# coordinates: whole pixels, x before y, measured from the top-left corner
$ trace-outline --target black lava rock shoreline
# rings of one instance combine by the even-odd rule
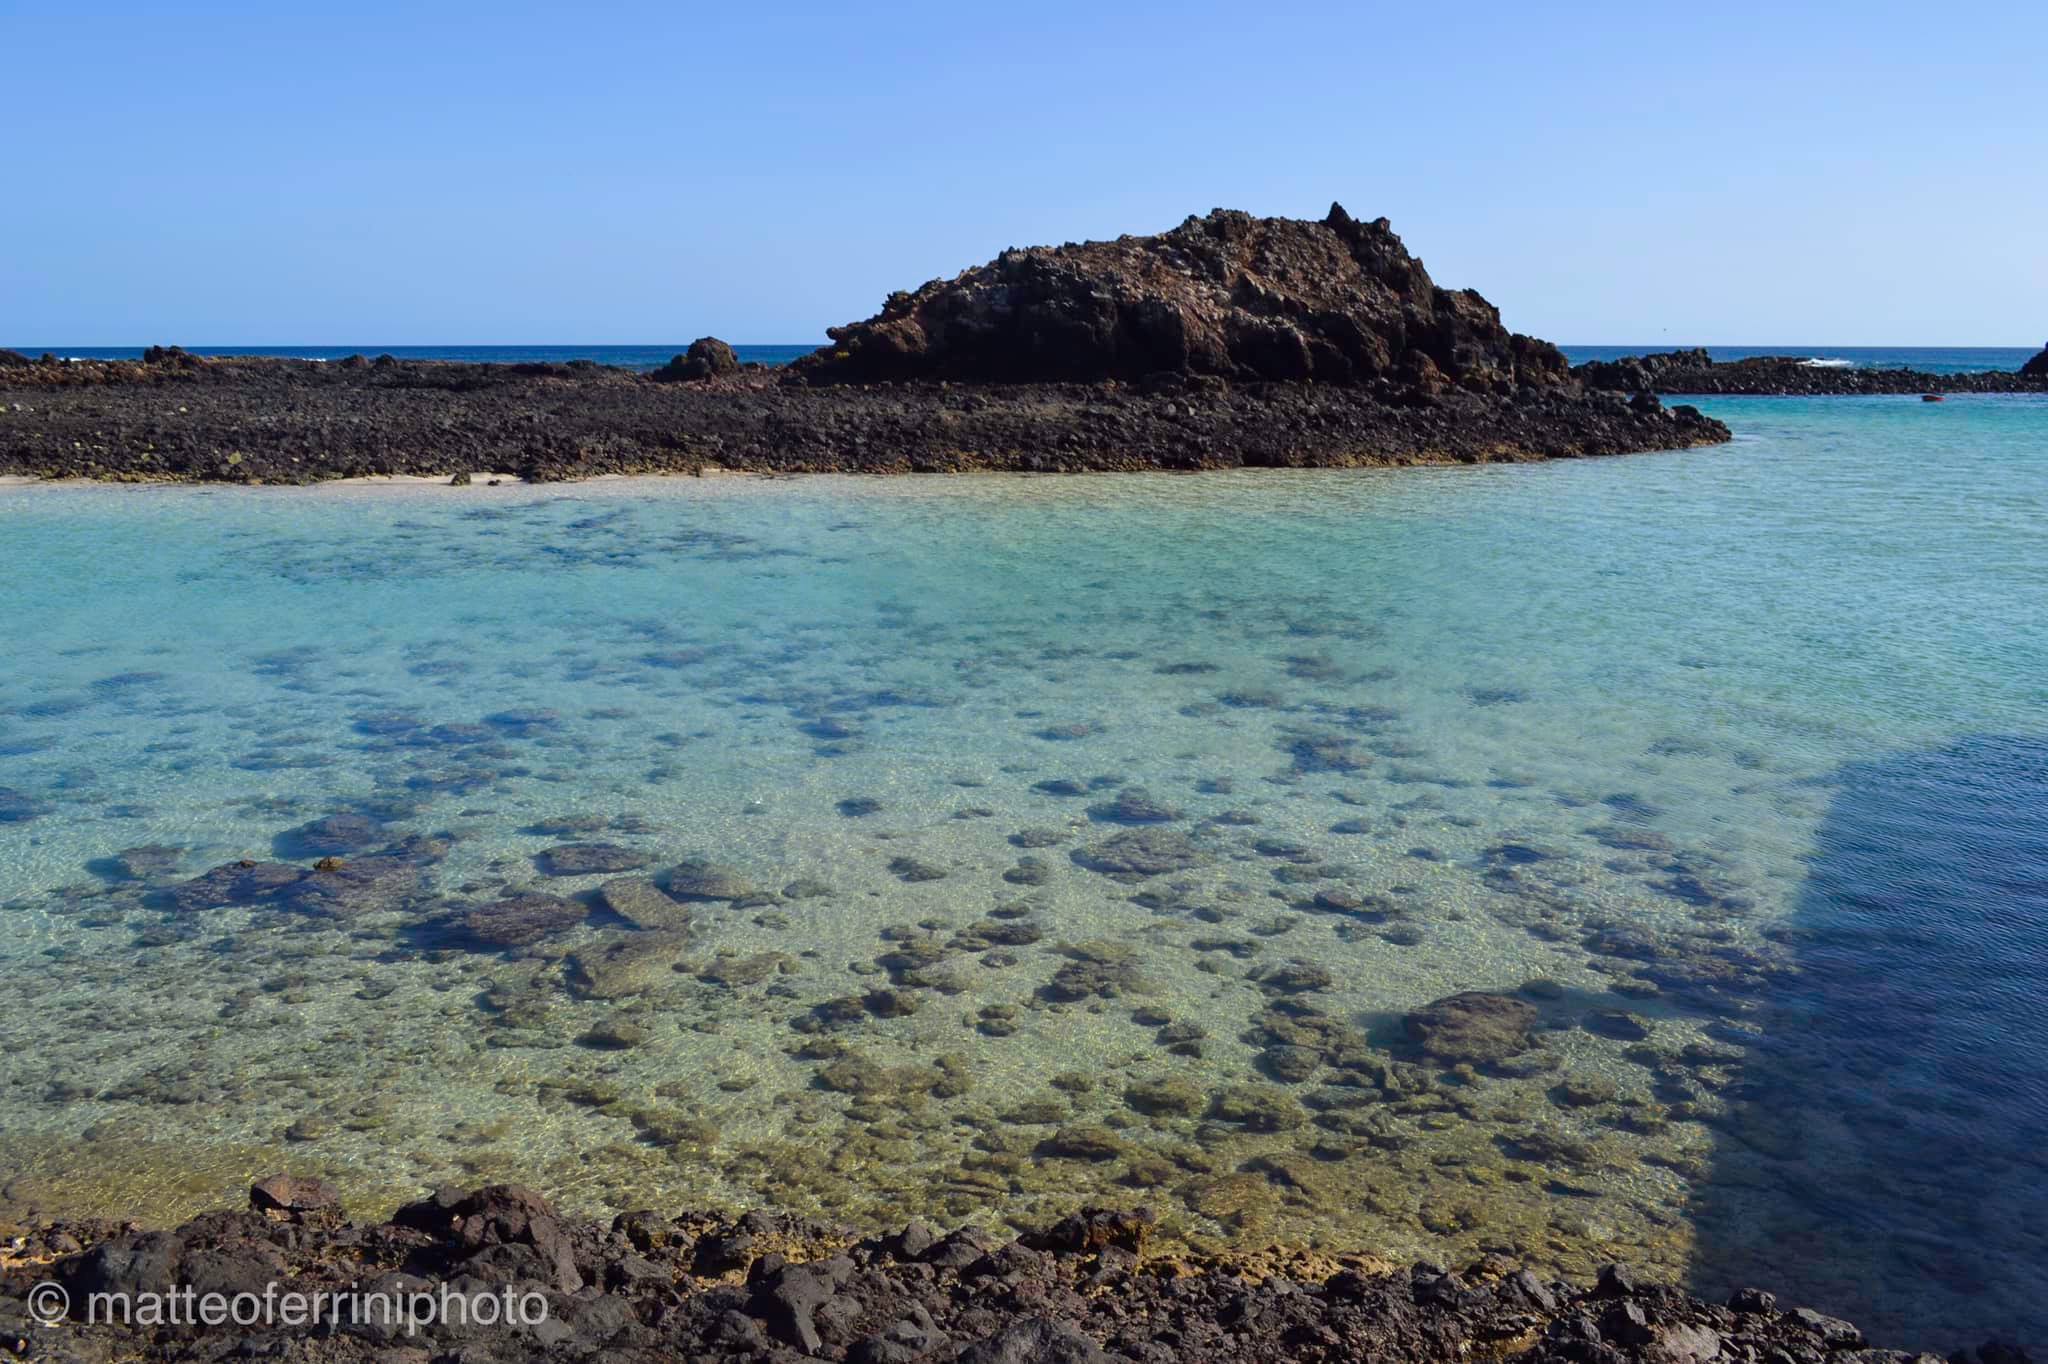
[[[1873,369],[1821,364],[1801,356],[1761,356],[1722,362],[1714,361],[1704,348],[1582,363],[1571,372],[1587,388],[1631,392],[1649,391],[1667,395],[1824,396],[1923,394],[2048,394],[2048,349],[2017,372],[1991,371],[1939,374],[1902,368]]]
[[[1203,1261],[1150,1253],[1148,1213],[1090,1210],[1008,1242],[966,1229],[943,1235],[915,1221],[897,1234],[863,1239],[825,1224],[780,1216],[628,1213],[602,1224],[561,1216],[539,1195],[513,1185],[441,1192],[374,1224],[351,1223],[320,1181],[276,1176],[253,1187],[248,1211],[207,1213],[169,1232],[105,1223],[43,1224],[15,1236],[0,1260],[0,1346],[25,1359],[494,1361],[523,1359],[635,1361],[846,1361],[850,1364],[1175,1364],[1180,1361],[1320,1361],[1707,1364],[1940,1364],[1936,1357],[1869,1348],[1857,1327],[1748,1288],[1716,1306],[1610,1266],[1591,1287],[1551,1282],[1496,1256],[1468,1266],[1397,1268],[1365,1257],[1278,1250]],[[245,1298],[247,1319],[264,1295],[362,1294],[347,1307],[318,1309],[341,1324],[204,1324],[198,1294]],[[164,1296],[191,1290],[180,1324],[108,1324],[93,1295]],[[1989,1344],[1951,1356],[1955,1364],[2027,1364],[2016,1346]]]
[[[1498,392],[1272,381],[1233,382],[1207,375],[1161,374],[1141,382],[957,383],[940,380],[816,384],[788,371],[683,362],[674,382],[596,364],[486,365],[358,359],[327,363],[274,359],[207,359],[169,350],[145,362],[37,362],[0,368],[0,474],[89,479],[298,484],[369,475],[454,476],[491,470],[543,482],[613,474],[693,473],[719,469],[760,473],[1053,472],[1472,464],[1676,449],[1727,441],[1727,428],[1693,410],[1552,386]]]
[[[1660,393],[2048,392],[2048,351],[2015,374],[1936,375],[1819,367],[1789,356],[1716,364],[1701,350],[1571,366],[1554,344],[1509,330],[1483,295],[1437,285],[1383,218],[1362,222],[1334,203],[1322,220],[1263,218],[1221,208],[1156,234],[1008,250],[986,264],[891,295],[873,317],[827,330],[832,343],[778,371],[741,365],[725,342],[704,337],[651,376],[589,363],[482,365],[351,358],[332,364],[272,358],[210,358],[155,346],[139,361],[67,361],[0,350],[0,476],[299,484],[344,477],[513,475],[532,481],[721,469],[762,473],[1003,471],[1050,472],[1475,464],[1680,449],[1729,441],[1728,428],[1688,406],[1664,407]]]

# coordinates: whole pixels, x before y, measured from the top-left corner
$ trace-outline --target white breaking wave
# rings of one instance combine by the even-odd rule
[[[1833,368],[1846,368],[1853,367],[1854,362],[1848,359],[1834,358],[1808,358],[1801,362],[1806,367]]]

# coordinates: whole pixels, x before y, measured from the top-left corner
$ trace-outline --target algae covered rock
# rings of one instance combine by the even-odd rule
[[[1157,986],[1137,968],[1135,950],[1127,945],[1097,940],[1089,940],[1062,948],[1069,959],[1041,991],[1042,997],[1055,1002],[1073,1002],[1093,996],[1116,998],[1127,994],[1142,995],[1153,993]]]
[[[279,835],[277,850],[287,855],[312,857],[352,853],[375,846],[387,838],[383,823],[364,815],[353,813],[338,813],[314,820]]]
[[[183,914],[224,907],[254,904],[289,886],[297,884],[307,873],[304,868],[283,862],[243,860],[221,865],[176,887],[168,896],[168,906]]]
[[[1095,1162],[1115,1160],[1128,1150],[1128,1143],[1114,1132],[1100,1125],[1077,1125],[1060,1128],[1042,1142],[1039,1149],[1043,1154],[1063,1158]]]
[[[526,946],[581,923],[588,915],[583,906],[556,896],[537,893],[527,893],[502,898],[459,913],[453,926],[474,941],[488,947],[508,948]]]
[[[1217,1094],[1211,1105],[1209,1116],[1219,1122],[1234,1123],[1254,1132],[1282,1132],[1297,1129],[1308,1121],[1307,1111],[1288,1094],[1271,1085],[1254,1084],[1228,1087]]]
[[[682,932],[690,928],[692,912],[649,879],[636,877],[622,877],[606,882],[598,888],[598,899],[605,908],[639,930]]]
[[[1175,1077],[1133,1081],[1125,1090],[1124,1097],[1128,1107],[1149,1116],[1178,1117],[1193,1116],[1201,1111],[1206,1101],[1203,1091],[1191,1082]]]
[[[1334,984],[1334,977],[1328,969],[1314,963],[1295,959],[1262,969],[1251,977],[1264,991],[1276,995],[1289,995],[1327,990]]]
[[[943,879],[948,875],[947,868],[909,856],[899,856],[891,859],[888,865],[889,872],[905,883],[920,883]]]
[[[1470,991],[1442,998],[1406,1015],[1404,1022],[1407,1037],[1429,1057],[1445,1064],[1492,1065],[1515,1057],[1537,1045],[1533,1033],[1539,1013],[1529,1002],[1504,994]]]
[[[664,875],[661,884],[668,894],[680,900],[730,901],[746,899],[760,894],[758,886],[735,868],[703,859],[692,858],[680,863]]]
[[[795,966],[794,960],[784,953],[769,951],[746,955],[720,955],[698,973],[700,979],[734,988],[760,984],[775,975],[792,971]]]
[[[1312,1077],[1322,1065],[1321,1053],[1305,1047],[1284,1044],[1270,1047],[1260,1054],[1259,1067],[1276,1079],[1288,1084],[1300,1083]]]
[[[1159,801],[1142,787],[1125,787],[1113,800],[1088,807],[1088,817],[1098,822],[1140,825],[1176,822],[1185,816],[1182,810]]]
[[[624,872],[646,866],[648,855],[633,849],[606,843],[576,843],[554,846],[536,855],[536,865],[543,874],[552,877],[567,877]]]
[[[1076,851],[1074,861],[1091,870],[1120,879],[1138,879],[1191,869],[1207,862],[1207,855],[1190,837],[1177,831],[1158,827],[1145,827],[1126,830]]]
[[[578,950],[570,959],[569,988],[582,997],[596,999],[617,999],[645,993],[676,983],[676,968],[688,943],[687,934],[664,932],[636,932],[612,937]]]

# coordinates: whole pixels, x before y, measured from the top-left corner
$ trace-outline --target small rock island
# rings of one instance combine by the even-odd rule
[[[1584,383],[1553,344],[1509,331],[1478,292],[1440,288],[1383,219],[1361,223],[1336,205],[1319,221],[1215,211],[1157,235],[1006,251],[992,262],[890,297],[876,317],[829,330],[833,344],[783,369],[741,365],[727,344],[707,337],[651,375],[589,363],[485,365],[354,357],[334,363],[262,358],[209,358],[157,347],[137,361],[68,361],[0,352],[0,475],[290,484],[365,475],[454,476],[499,469],[533,481],[668,472],[1104,471],[1471,464],[1679,449],[1727,441],[1728,428],[1692,409]]]

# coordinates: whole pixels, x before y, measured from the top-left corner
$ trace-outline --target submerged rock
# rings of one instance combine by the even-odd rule
[[[1295,1099],[1276,1087],[1262,1084],[1230,1086],[1218,1093],[1211,1104],[1209,1115],[1215,1121],[1238,1124],[1250,1131],[1261,1132],[1293,1131],[1307,1123],[1309,1114]]]
[[[458,913],[452,924],[466,936],[488,947],[505,948],[526,946],[581,923],[588,914],[582,906],[555,896],[537,893],[525,893],[504,898]]]
[[[1332,887],[1319,890],[1303,907],[1314,911],[1346,916],[1368,923],[1378,923],[1400,915],[1399,906],[1385,895],[1365,894],[1343,887]]]
[[[164,903],[182,914],[234,906],[261,906],[328,917],[345,918],[408,907],[423,888],[425,871],[446,855],[447,843],[414,835],[375,854],[343,861],[330,858],[310,869],[288,863],[246,860],[221,865],[168,891]]]
[[[1356,741],[1344,735],[1318,734],[1297,734],[1287,738],[1282,747],[1292,758],[1294,771],[1305,774],[1354,773],[1371,766],[1375,756]]]
[[[376,846],[388,837],[382,822],[357,813],[338,813],[308,822],[278,836],[276,850],[283,857],[316,857],[351,853]]]
[[[1156,986],[1128,959],[1085,958],[1066,962],[1040,992],[1044,998],[1057,1002],[1074,1002],[1094,996],[1117,998],[1127,994],[1151,994]]]
[[[1314,963],[1295,959],[1260,970],[1251,977],[1267,994],[1290,995],[1327,990],[1334,984],[1334,977],[1328,969]]]
[[[295,884],[309,874],[306,869],[287,863],[244,860],[219,866],[173,889],[169,897],[169,907],[184,913],[256,903],[273,895],[281,889]]]
[[[676,982],[676,968],[689,944],[688,935],[677,932],[636,932],[610,938],[580,949],[569,959],[571,989],[580,996],[593,999],[618,999],[653,991]]]
[[[1207,1102],[1204,1092],[1191,1082],[1175,1077],[1133,1081],[1125,1090],[1124,1098],[1129,1107],[1148,1116],[1187,1117],[1199,1113]]]
[[[795,970],[795,963],[787,954],[770,951],[743,956],[735,955],[720,955],[698,973],[700,979],[732,988],[737,988],[759,984],[778,974]]]
[[[1174,822],[1184,818],[1183,810],[1158,801],[1141,787],[1128,787],[1120,791],[1114,800],[1090,806],[1087,812],[1091,819],[1101,822],[1131,824],[1149,824]]]
[[[1582,1022],[1586,1030],[1601,1036],[1624,1041],[1642,1041],[1650,1036],[1650,1028],[1647,1020],[1636,1014],[1618,1009],[1600,1009],[1588,1013]]]
[[[1408,1038],[1432,1059],[1448,1064],[1490,1065],[1509,1059],[1537,1045],[1533,1033],[1539,1013],[1534,1005],[1510,995],[1473,991],[1447,996],[1406,1015],[1404,1025]]]
[[[757,885],[735,868],[701,859],[691,859],[677,865],[664,875],[664,887],[670,895],[683,900],[732,901],[750,898],[760,893]]]
[[[298,883],[282,888],[274,898],[281,909],[345,919],[369,913],[393,911],[409,907],[425,885],[425,871],[443,859],[449,846],[444,841],[413,835],[381,851],[323,867],[318,865]]]
[[[646,865],[649,857],[640,851],[606,843],[577,843],[551,847],[536,855],[536,866],[545,876],[566,877],[613,873],[634,870]]]
[[[1019,859],[1017,864],[1003,873],[1003,879],[1011,884],[1037,886],[1045,884],[1051,878],[1051,867],[1044,859],[1028,854]]]
[[[890,860],[888,870],[900,880],[909,883],[919,883],[943,879],[949,874],[945,868],[910,856],[900,856]]]
[[[1116,1159],[1128,1150],[1128,1143],[1107,1128],[1096,1125],[1074,1125],[1060,1128],[1040,1143],[1039,1151],[1048,1156],[1087,1161],[1104,1161]]]
[[[25,823],[45,813],[45,807],[17,789],[0,786],[0,823]]]
[[[335,1191],[320,1179],[309,1177],[296,1177],[280,1174],[257,1181],[250,1190],[250,1206],[253,1211],[295,1219],[314,1213],[327,1214],[337,1218],[341,1215],[341,1201]]]
[[[1301,1083],[1312,1077],[1322,1066],[1322,1057],[1320,1053],[1305,1047],[1284,1044],[1270,1047],[1260,1054],[1259,1067],[1275,1079],[1288,1084]]]
[[[107,860],[107,873],[119,879],[135,881],[148,881],[177,871],[185,855],[185,850],[174,846],[153,844],[123,849]]]
[[[1084,867],[1110,876],[1141,878],[1190,869],[1207,862],[1207,855],[1186,834],[1163,828],[1141,828],[1118,833],[1103,841],[1084,847],[1073,854],[1074,860]]]
[[[605,882],[597,891],[598,899],[607,910],[639,929],[659,931],[684,931],[691,926],[692,912],[648,878],[623,877]]]

